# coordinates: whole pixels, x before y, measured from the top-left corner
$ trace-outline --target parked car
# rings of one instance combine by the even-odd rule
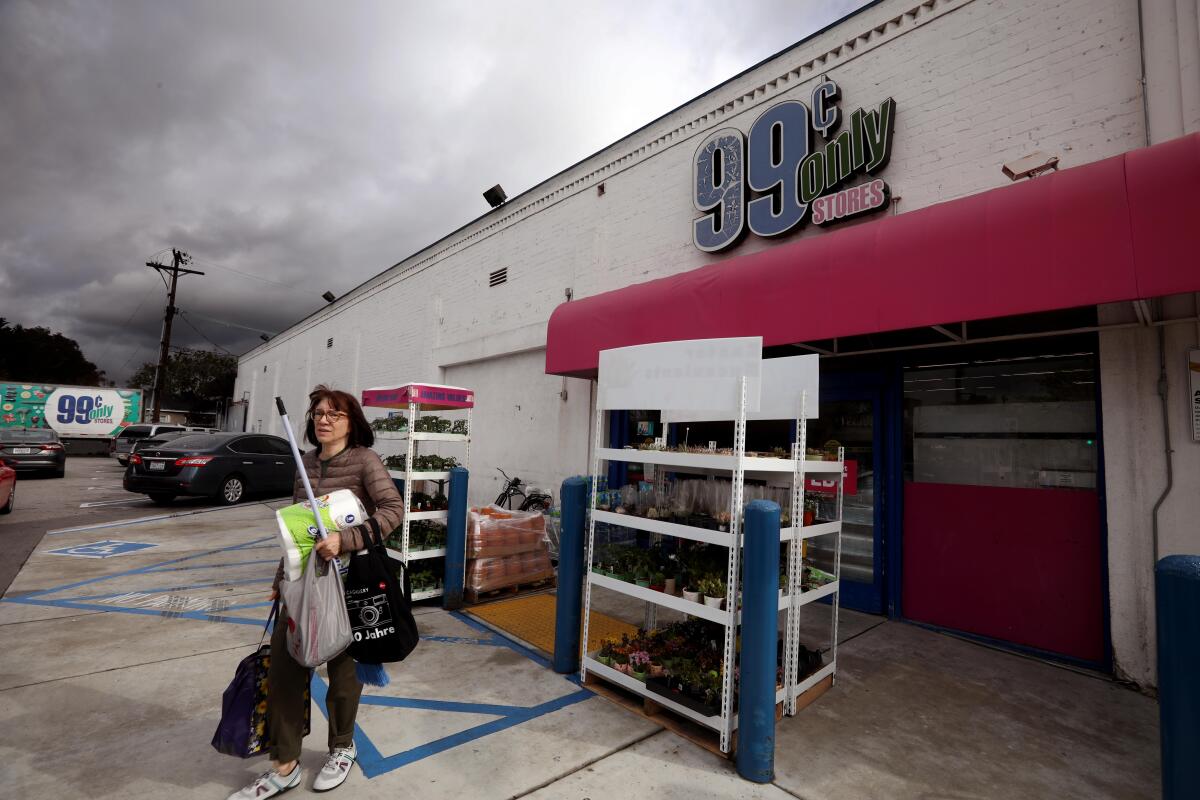
[[[0,461],[19,471],[49,471],[61,479],[65,474],[66,451],[57,433],[49,429],[7,429],[0,432]]]
[[[148,495],[154,503],[167,504],[180,495],[209,496],[224,505],[234,505],[253,493],[270,496],[290,495],[294,485],[295,468],[289,445],[285,439],[271,435],[248,433],[208,433],[179,436],[154,447],[142,447],[130,456],[123,482],[125,490]]]
[[[194,432],[183,430],[176,430],[174,431],[163,431],[151,437],[142,439],[134,439],[131,446],[130,455],[148,447],[156,447],[161,445],[168,441],[182,436],[189,435]],[[205,432],[216,432],[214,431],[202,431]]]
[[[0,462],[0,514],[7,514],[12,511],[15,503],[16,489],[16,471],[4,464]]]
[[[186,432],[186,426],[170,424],[152,423],[129,425],[110,441],[109,454],[115,457],[121,465],[126,465],[134,442],[139,440],[153,437],[165,432]]]

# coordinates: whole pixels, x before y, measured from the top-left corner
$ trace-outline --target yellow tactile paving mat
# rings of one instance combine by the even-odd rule
[[[540,594],[496,602],[468,609],[468,613],[530,644],[547,653],[553,653],[555,634],[555,619],[556,597],[551,594]],[[633,636],[637,627],[598,612],[592,611],[590,619],[587,653],[598,649],[603,638],[611,636],[620,637],[624,632]]]

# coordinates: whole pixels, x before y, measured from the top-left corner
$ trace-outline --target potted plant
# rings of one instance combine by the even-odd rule
[[[649,654],[643,650],[637,650],[629,655],[630,676],[641,682],[646,682],[650,659]]]
[[[612,666],[613,662],[614,648],[615,642],[611,639],[605,639],[597,652],[596,659],[598,662],[606,666]]]
[[[717,608],[721,608],[725,599],[726,591],[725,581],[716,575],[711,575],[700,581],[699,590],[704,596],[704,602],[706,606]]]
[[[813,525],[815,521],[818,508],[818,502],[816,497],[810,495],[806,495],[804,501],[804,525],[809,526]]]
[[[654,590],[661,592],[665,591],[665,584],[666,580],[664,574],[661,572],[656,572],[650,580],[649,587]]]
[[[701,603],[701,596],[697,584],[689,582],[684,584],[683,594],[683,598],[690,602],[697,603]]]
[[[612,667],[624,674],[630,674],[630,658],[628,654],[614,650],[612,657]]]
[[[635,574],[635,582],[637,586],[644,588],[649,588],[651,584],[651,577],[644,567],[639,567],[637,572]]]

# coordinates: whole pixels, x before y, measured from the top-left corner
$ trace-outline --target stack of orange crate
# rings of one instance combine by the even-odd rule
[[[546,534],[544,516],[539,512],[510,511],[494,505],[482,508],[471,508],[468,515],[466,588],[475,595],[500,589],[539,582],[553,577],[555,573],[550,559],[548,538]]]

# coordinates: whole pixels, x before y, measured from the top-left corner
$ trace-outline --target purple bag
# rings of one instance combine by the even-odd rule
[[[262,644],[280,605],[277,600],[268,617],[258,649],[239,663],[233,679],[223,694],[221,718],[211,742],[212,746],[221,753],[246,759],[259,754],[269,748],[270,736],[267,721],[267,691],[271,644]],[[309,688],[305,687],[305,715],[304,734],[308,735],[310,728],[310,701]]]

